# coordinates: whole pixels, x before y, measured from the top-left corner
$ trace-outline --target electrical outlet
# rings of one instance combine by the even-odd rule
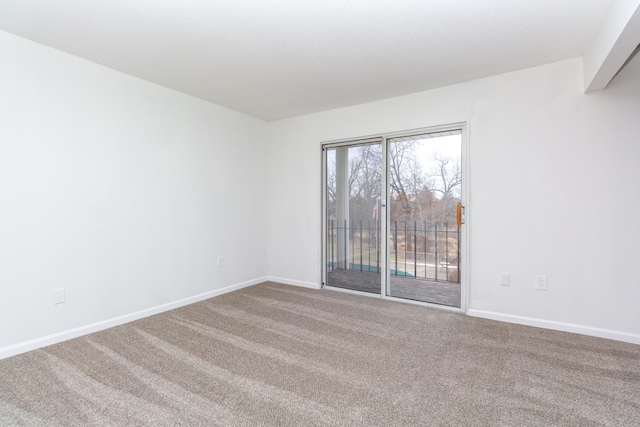
[[[537,290],[547,290],[547,277],[542,275],[539,275],[535,277],[535,285]]]
[[[223,268],[224,266],[224,258],[222,257],[218,257],[217,262],[217,268]]]
[[[503,286],[509,286],[510,284],[510,275],[507,273],[502,273],[500,277],[500,284]]]

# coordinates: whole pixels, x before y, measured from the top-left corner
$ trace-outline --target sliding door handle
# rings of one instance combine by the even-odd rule
[[[457,227],[461,229],[461,225],[465,223],[465,207],[461,205],[460,201],[457,205],[456,213],[457,217]]]

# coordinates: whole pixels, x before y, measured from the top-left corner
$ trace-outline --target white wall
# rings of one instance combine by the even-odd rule
[[[470,166],[470,314],[585,333],[640,343],[640,244],[640,192],[636,187],[640,180],[640,146],[638,142],[640,110],[640,62],[637,58],[619,75],[606,91],[583,95],[582,60],[575,59],[392,99],[269,123],[269,211],[268,260],[270,276],[285,278],[291,283],[320,284],[320,211],[321,165],[320,142],[464,121],[469,122]],[[534,290],[534,275],[548,275],[548,292]],[[499,286],[501,272],[511,273],[511,287]]]
[[[55,334],[154,308],[263,277],[266,273],[266,163],[265,122],[138,79],[0,31],[0,208],[0,354],[9,355],[13,348]],[[52,290],[65,287],[67,302],[56,306],[52,302]],[[224,269],[215,268],[217,256],[224,256]]]
[[[320,283],[320,142],[463,121],[469,121],[471,167],[469,216],[471,232],[471,314],[611,337],[640,343],[640,279],[640,226],[635,218],[640,215],[639,167],[640,60],[633,61],[604,92],[582,95],[581,60],[571,60],[407,96],[270,123],[264,122],[114,71],[0,31],[0,203],[0,357],[85,331],[88,325],[107,325],[112,319],[121,320],[268,277],[313,287]],[[550,282],[547,293],[533,290],[533,275],[546,274]],[[52,290],[66,288],[67,303],[53,305]],[[511,273],[511,287],[498,285],[500,272]],[[216,269],[216,257],[225,256],[225,268]]]

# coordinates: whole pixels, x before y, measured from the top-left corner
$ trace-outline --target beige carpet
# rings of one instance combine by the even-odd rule
[[[121,426],[147,425],[298,426],[331,425],[392,426],[396,425],[507,426],[559,425],[566,426],[640,426],[640,346],[583,336],[500,323],[437,310],[330,291],[307,290],[268,282],[149,318],[0,361],[0,425]]]

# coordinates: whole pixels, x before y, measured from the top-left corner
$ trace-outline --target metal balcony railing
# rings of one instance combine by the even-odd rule
[[[417,221],[394,221],[390,223],[389,238],[390,275],[420,279],[459,283],[460,231],[456,226],[450,227],[448,223],[441,224],[437,222]],[[379,222],[375,221],[346,221],[329,220],[327,226],[327,268],[329,272],[339,268],[364,272],[381,273],[381,247]]]

